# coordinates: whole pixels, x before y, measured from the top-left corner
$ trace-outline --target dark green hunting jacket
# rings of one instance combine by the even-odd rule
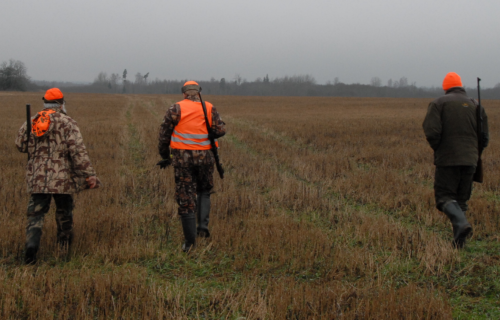
[[[447,91],[445,95],[438,98],[429,104],[423,127],[427,140],[434,151],[434,164],[437,166],[476,166],[478,159],[478,148],[476,102],[467,96],[465,90],[461,87],[453,87]],[[482,108],[483,126],[483,147],[487,146],[489,139],[487,115]]]

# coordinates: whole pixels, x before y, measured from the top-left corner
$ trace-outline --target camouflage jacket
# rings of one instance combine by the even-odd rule
[[[71,194],[76,193],[89,187],[86,181],[87,177],[96,175],[90,161],[79,129],[76,122],[58,107],[56,108],[45,108],[57,111],[50,115],[51,122],[48,130],[43,136],[38,137],[31,132],[28,144],[26,133],[26,121],[20,129],[15,142],[18,149],[21,152],[29,154],[29,160],[27,165],[26,180],[29,193],[58,194]]]
[[[179,122],[181,118],[181,110],[180,105],[176,103],[169,108],[160,127],[159,136],[159,142],[158,147],[160,156],[164,159],[168,159],[172,156],[172,164],[176,167],[185,167],[195,165],[213,165],[215,162],[213,154],[210,150],[192,150],[174,149],[170,150],[170,146],[171,136],[175,127]],[[219,138],[225,135],[226,132],[225,125],[215,107],[212,107],[212,123],[211,127],[213,131],[215,138]],[[197,96],[188,96],[188,99],[195,101],[200,101]]]

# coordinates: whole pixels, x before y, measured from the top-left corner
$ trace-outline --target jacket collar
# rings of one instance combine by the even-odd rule
[[[56,112],[66,114],[64,111],[63,109],[62,111],[61,105],[57,104],[44,104],[44,109],[42,110],[46,110],[50,109],[55,111]]]
[[[448,89],[445,94],[457,93],[460,94],[466,94],[466,92],[464,88],[462,87],[453,87],[449,89]]]
[[[201,102],[198,96],[197,95],[195,96],[188,96],[184,99],[187,100],[188,100],[196,102]]]

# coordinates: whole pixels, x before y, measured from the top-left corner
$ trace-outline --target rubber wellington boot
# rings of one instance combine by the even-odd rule
[[[463,248],[464,244],[465,246],[466,237],[471,233],[472,229],[459,205],[456,200],[452,200],[445,203],[443,207],[443,212],[447,215],[451,222],[453,227],[454,238],[453,245],[458,248]]]
[[[189,212],[191,213],[183,214],[181,215],[181,219],[183,231],[185,239],[185,241],[182,247],[183,252],[189,252],[195,246],[196,234],[196,217],[194,212]]]
[[[198,236],[206,238],[210,237],[210,233],[208,228],[209,220],[209,216],[211,204],[210,197],[210,191],[206,191],[197,194],[197,217],[198,223],[197,232]]]
[[[40,240],[41,238],[42,232],[41,228],[33,228],[28,231],[28,233],[26,245],[25,260],[25,264],[30,265],[31,265],[35,264],[37,260],[36,256],[39,249]]]

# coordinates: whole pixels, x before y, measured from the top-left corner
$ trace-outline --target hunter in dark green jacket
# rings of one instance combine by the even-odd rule
[[[476,166],[478,159],[478,145],[476,111],[477,105],[471,98],[467,97],[465,90],[461,87],[453,87],[446,91],[445,95],[435,100],[429,104],[427,114],[424,121],[423,126],[426,137],[431,147],[434,151],[434,164],[437,166]],[[483,107],[483,146],[487,147],[488,141],[488,124],[486,114]]]
[[[460,78],[456,73],[450,72],[446,76],[443,82],[443,88],[445,95],[440,97],[429,104],[423,127],[427,140],[434,151],[434,163],[436,167],[434,188],[437,209],[445,213],[452,222],[454,234],[454,245],[460,248],[465,244],[465,239],[472,229],[465,216],[468,207],[467,203],[471,195],[473,179],[478,159],[478,143],[476,111],[477,105],[475,101],[467,96]],[[485,148],[489,140],[487,114],[482,110],[483,124],[482,143]]]

